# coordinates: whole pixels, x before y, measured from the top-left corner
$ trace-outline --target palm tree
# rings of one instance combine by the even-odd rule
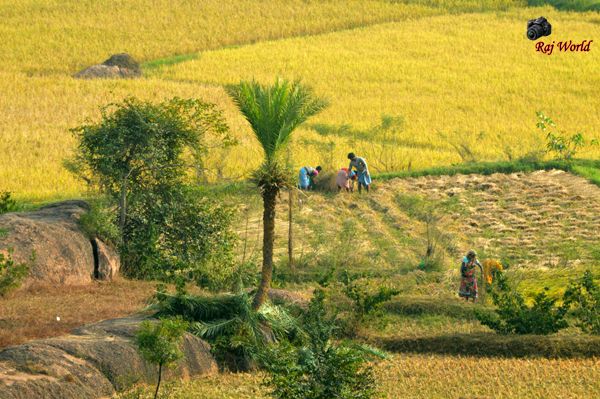
[[[265,302],[270,286],[272,275],[276,199],[281,189],[290,186],[290,174],[280,157],[281,149],[286,146],[295,128],[326,107],[327,101],[316,97],[311,89],[297,81],[291,82],[278,78],[272,86],[263,86],[256,82],[242,82],[237,85],[227,87],[227,92],[250,124],[254,134],[264,150],[265,159],[262,165],[254,174],[254,180],[261,191],[263,202],[263,260],[261,281],[253,301],[253,307],[256,311]]]

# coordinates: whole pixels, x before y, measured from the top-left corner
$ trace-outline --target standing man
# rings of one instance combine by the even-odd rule
[[[317,176],[322,169],[320,165],[315,168],[308,166],[304,166],[306,167],[301,168],[299,174],[299,183],[298,185],[300,189],[305,190],[310,190],[315,188],[314,178]]]
[[[360,194],[363,186],[369,193],[369,187],[371,183],[371,178],[369,173],[367,164],[365,159],[361,157],[358,157],[352,152],[348,154],[348,159],[350,160],[349,169],[348,167],[349,173],[355,168],[358,176],[358,188]]]

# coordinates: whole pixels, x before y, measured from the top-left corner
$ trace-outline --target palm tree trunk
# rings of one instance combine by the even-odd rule
[[[293,256],[293,189],[291,188],[289,189],[288,208],[289,206],[288,213],[288,224],[289,222],[288,231],[288,262],[290,270],[293,272],[295,271],[295,268]]]
[[[266,188],[263,193],[263,202],[264,206],[263,217],[263,261],[261,277],[261,281],[253,301],[253,309],[258,310],[266,300],[271,283],[273,267],[273,255],[274,237],[276,200],[278,192],[278,188]]]

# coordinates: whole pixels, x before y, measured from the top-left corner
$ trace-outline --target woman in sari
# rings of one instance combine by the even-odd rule
[[[475,301],[478,295],[477,279],[475,271],[477,266],[481,272],[483,272],[481,264],[477,259],[477,253],[471,249],[463,259],[461,266],[461,282],[459,290],[459,296],[464,298],[468,302],[469,298],[472,298],[475,303]]]

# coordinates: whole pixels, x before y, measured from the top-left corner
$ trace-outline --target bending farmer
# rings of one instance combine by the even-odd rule
[[[371,179],[367,164],[365,159],[357,156],[353,153],[348,153],[348,159],[350,160],[349,169],[348,167],[349,173],[355,168],[358,176],[358,185],[359,193],[362,192],[362,187],[364,187],[368,193],[371,182]]]
[[[319,165],[315,168],[313,168],[308,166],[304,166],[306,167],[301,168],[299,174],[299,183],[298,185],[300,189],[306,190],[310,190],[315,188],[314,178],[317,176],[322,169]]]

